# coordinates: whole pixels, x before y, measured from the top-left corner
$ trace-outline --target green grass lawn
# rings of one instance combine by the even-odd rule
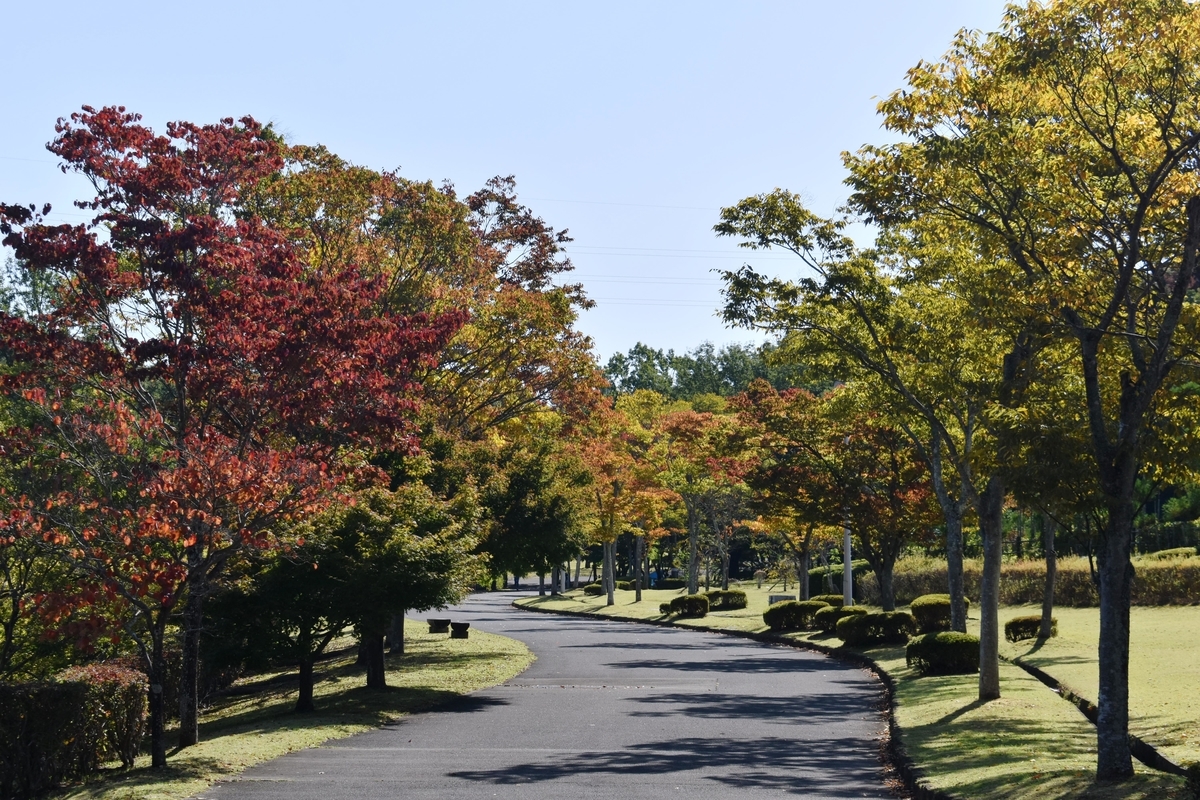
[[[977,702],[977,676],[917,677],[905,664],[903,647],[881,647],[862,650],[896,680],[896,719],[905,748],[923,774],[923,783],[963,798],[1050,800],[1085,797],[1104,800],[1183,797],[1182,781],[1135,764],[1138,773],[1133,780],[1117,785],[1097,785],[1092,778],[1095,767],[1095,729],[1074,707],[1017,666],[1001,664],[1002,699],[984,704]],[[521,605],[577,613],[637,619],[665,619],[658,611],[658,604],[682,593],[678,591],[647,591],[641,603],[635,603],[633,591],[616,592],[616,606],[605,607],[605,597],[590,597],[574,592],[562,598],[540,597],[517,601]],[[747,591],[749,603],[746,610],[710,613],[705,619],[676,621],[676,625],[765,633],[761,612],[766,609],[769,590],[751,584],[737,587]],[[789,633],[783,637],[836,647],[841,640],[819,633]],[[1030,611],[1019,608],[1009,610],[1012,617]],[[1065,618],[1059,615],[1060,632]]]
[[[366,691],[364,671],[354,665],[353,651],[318,665],[314,696],[317,713],[300,715],[292,712],[296,697],[296,682],[271,682],[272,675],[259,675],[254,680],[261,690],[248,695],[221,699],[204,709],[201,727],[201,743],[169,756],[167,770],[150,770],[148,757],[141,758],[132,770],[101,773],[85,784],[52,796],[60,800],[178,800],[198,793],[217,781],[235,776],[246,768],[283,754],[372,729],[409,713],[429,709],[463,694],[507,681],[527,668],[535,658],[523,643],[472,629],[468,640],[451,640],[445,634],[431,635],[419,630],[416,620],[406,626],[406,655],[387,657],[387,692]]]
[[[1131,611],[1130,684],[1131,731],[1154,746],[1175,763],[1200,759],[1200,640],[1200,606],[1134,607]],[[1094,608],[1056,608],[1059,635],[1040,646],[1029,640],[1014,645],[1003,641],[1003,654],[1018,658],[1046,671],[1078,694],[1094,702],[1098,695],[1098,660],[1099,610]],[[1015,616],[1040,614],[1040,608],[1018,606],[1001,609],[1002,622]]]

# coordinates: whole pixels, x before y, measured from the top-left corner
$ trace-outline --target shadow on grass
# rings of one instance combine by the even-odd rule
[[[853,738],[831,739],[799,744],[795,739],[770,737],[740,740],[692,737],[639,744],[618,750],[580,753],[492,769],[454,772],[449,776],[471,781],[503,785],[536,783],[592,775],[622,775],[659,776],[696,770],[714,784],[749,789],[764,789],[801,796],[816,796],[836,798],[890,797],[881,786],[881,771],[873,743]]]

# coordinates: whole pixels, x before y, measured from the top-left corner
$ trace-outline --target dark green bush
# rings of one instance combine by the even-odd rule
[[[911,614],[916,620],[920,633],[930,633],[940,631],[946,631],[950,629],[951,609],[950,595],[946,594],[928,594],[915,598],[910,605]],[[966,602],[969,609],[970,602],[968,598]]]
[[[846,645],[859,647],[879,643],[904,643],[917,631],[915,619],[906,612],[876,612],[878,613],[853,614],[842,617],[836,624],[836,634]]]
[[[674,598],[667,605],[670,614],[681,617],[698,618],[705,617],[709,610],[709,599],[702,594],[686,595]]]
[[[597,596],[605,594],[605,590],[602,584],[598,583],[591,583],[593,584],[588,584],[583,587],[583,591],[586,595]]]
[[[826,574],[830,575],[835,589],[841,589],[843,585],[843,566],[840,561],[825,567],[817,567],[809,571],[810,587],[817,589],[826,587]],[[855,579],[854,596],[857,600],[860,596],[858,585],[860,577],[870,573],[868,561],[857,559],[852,562],[852,573]]]
[[[634,582],[625,580],[617,580],[615,583],[615,590],[631,591],[635,589],[635,585]]]
[[[842,607],[844,603],[844,599],[842,594],[824,594],[810,597],[810,601],[817,601],[822,602],[830,606],[838,608]]]
[[[960,632],[944,631],[924,634],[910,639],[906,652],[906,663],[923,675],[969,674],[979,672],[979,638]]]
[[[146,718],[147,681],[142,673],[117,667],[98,665],[67,670],[58,681],[32,684],[0,684],[0,800],[28,797],[69,780],[80,778],[108,761],[117,760],[130,767],[140,745]]]
[[[772,604],[763,614],[764,623],[768,625],[774,631],[799,630],[812,629],[814,615],[822,609],[829,608],[828,604],[818,601],[799,601],[789,600]]]
[[[1144,554],[1138,557],[1138,560],[1163,560],[1177,558],[1185,558],[1197,556],[1197,547],[1178,547]]]
[[[683,589],[687,587],[687,580],[683,578],[659,578],[655,584],[655,589],[674,590]]]
[[[661,614],[666,615],[670,615],[672,612],[671,605],[668,601],[664,603],[660,603],[659,608]]]
[[[745,609],[748,602],[745,592],[741,590],[713,590],[703,593],[709,600],[711,611]]]
[[[1005,623],[1005,638],[1010,642],[1015,643],[1022,640],[1038,638],[1041,626],[1041,615],[1032,615],[1013,618]],[[1057,636],[1057,618],[1051,618],[1051,636]]]
[[[814,615],[814,623],[817,628],[827,633],[834,633],[839,620],[846,616],[868,613],[866,609],[858,606],[850,607],[831,607],[819,609]]]

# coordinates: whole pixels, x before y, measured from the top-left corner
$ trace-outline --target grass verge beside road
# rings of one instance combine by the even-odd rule
[[[405,715],[434,708],[467,693],[504,682],[525,670],[535,659],[525,645],[510,638],[472,630],[467,641],[415,631],[418,622],[414,619],[406,632],[406,655],[387,657],[387,692],[367,691],[361,667],[354,667],[355,653],[349,652],[318,665],[314,698],[317,710],[314,714],[294,714],[297,685],[294,680],[277,680],[286,673],[255,676],[254,683],[241,689],[261,688],[254,693],[220,698],[203,711],[200,743],[169,757],[166,770],[150,770],[148,757],[140,758],[132,770],[100,773],[87,783],[52,795],[57,800],[180,800],[200,793],[217,781],[233,778],[249,767],[287,753],[376,728]]]
[[[895,682],[894,712],[904,748],[922,775],[920,784],[965,799],[1054,800],[1058,798],[1093,798],[1097,800],[1132,800],[1185,797],[1182,780],[1135,765],[1138,774],[1132,780],[1116,785],[1095,784],[1095,728],[1072,706],[1014,664],[1001,664],[1002,699],[987,703],[977,702],[977,676],[919,677],[905,665],[903,647],[853,649],[874,661]],[[604,597],[590,597],[577,592],[561,597],[538,597],[517,601],[520,607],[635,620],[664,621],[657,607],[681,592],[650,590],[635,604],[633,591],[617,591],[617,605],[607,608]],[[673,624],[700,629],[770,635],[760,616],[767,606],[768,589],[741,585],[748,595],[747,610],[714,612],[702,619],[674,620]],[[829,648],[840,646],[840,639],[819,633],[787,633],[777,639]],[[1030,612],[1016,608],[1010,616]],[[1066,620],[1059,615],[1060,632]]]

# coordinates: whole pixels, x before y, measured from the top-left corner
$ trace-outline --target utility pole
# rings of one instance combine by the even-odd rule
[[[848,510],[845,512],[844,527],[843,558],[843,603],[845,607],[853,607],[853,581],[852,558],[852,541]],[[844,446],[849,447],[850,438],[848,434],[844,440]]]

